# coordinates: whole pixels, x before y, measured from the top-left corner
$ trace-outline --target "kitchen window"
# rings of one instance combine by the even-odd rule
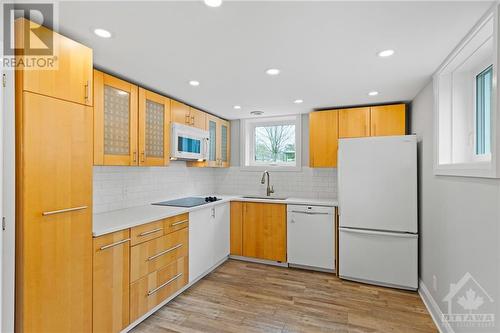
[[[498,6],[494,6],[478,23],[442,64],[434,76],[434,90],[435,98],[434,173],[440,175],[495,178],[500,177],[500,165],[498,161],[496,139],[498,111],[496,104],[498,91],[496,80],[497,75],[498,51]]]
[[[301,116],[292,116],[265,118],[246,119],[241,121],[241,146],[241,158],[243,169],[252,170],[258,170],[271,169],[280,171],[293,171],[301,168],[301,146],[300,142],[301,136]]]

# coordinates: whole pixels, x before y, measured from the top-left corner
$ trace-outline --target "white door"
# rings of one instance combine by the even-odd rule
[[[214,246],[213,248],[215,232],[211,208],[207,208],[194,211],[189,213],[189,281],[190,283],[201,276],[213,266],[214,258]]]
[[[214,223],[215,229],[214,236],[215,234],[214,249],[214,265],[218,263],[229,255],[230,249],[230,203],[224,203],[213,208]]]
[[[412,289],[417,289],[418,277],[418,235],[414,234],[380,232],[356,229],[340,228],[339,243],[339,252],[340,258],[339,269],[341,278],[358,280],[382,285]]]
[[[417,233],[417,161],[416,136],[409,136],[376,137],[366,138],[344,139],[339,140],[338,161],[338,183],[340,218],[340,226],[354,228]]]
[[[334,240],[335,236],[333,207],[329,207],[288,205],[287,228],[287,260],[289,264],[315,267],[325,269],[333,270],[335,266],[335,246]]]

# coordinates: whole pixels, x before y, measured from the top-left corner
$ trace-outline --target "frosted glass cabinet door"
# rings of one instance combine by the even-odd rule
[[[170,137],[170,99],[142,88],[139,88],[139,165],[150,166],[159,166],[168,165],[170,153],[169,147]]]
[[[218,147],[220,139],[219,140],[218,125],[218,118],[215,117],[208,114],[207,119],[207,129],[209,132],[209,147],[208,154],[206,162],[206,166],[211,167],[216,167],[218,162]]]
[[[137,86],[111,76],[94,69],[94,165],[137,165],[138,161],[137,142]]]
[[[222,167],[229,167],[230,157],[230,138],[229,129],[230,131],[229,123],[228,121],[220,120],[220,129],[221,133],[220,138],[221,136],[220,151],[220,159],[219,166]]]

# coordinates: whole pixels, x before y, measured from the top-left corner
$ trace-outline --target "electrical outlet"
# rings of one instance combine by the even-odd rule
[[[436,293],[438,288],[438,283],[436,275],[433,275],[433,289]]]

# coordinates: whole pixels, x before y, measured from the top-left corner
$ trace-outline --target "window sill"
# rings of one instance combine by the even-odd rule
[[[438,165],[434,167],[434,175],[441,176],[451,176],[466,177],[489,178],[497,178],[496,172],[492,162],[488,161],[481,161],[483,162],[452,164],[446,164]]]
[[[241,166],[240,169],[241,171],[260,172],[267,171],[265,170],[272,172],[298,172],[302,171],[302,167],[300,166]]]

